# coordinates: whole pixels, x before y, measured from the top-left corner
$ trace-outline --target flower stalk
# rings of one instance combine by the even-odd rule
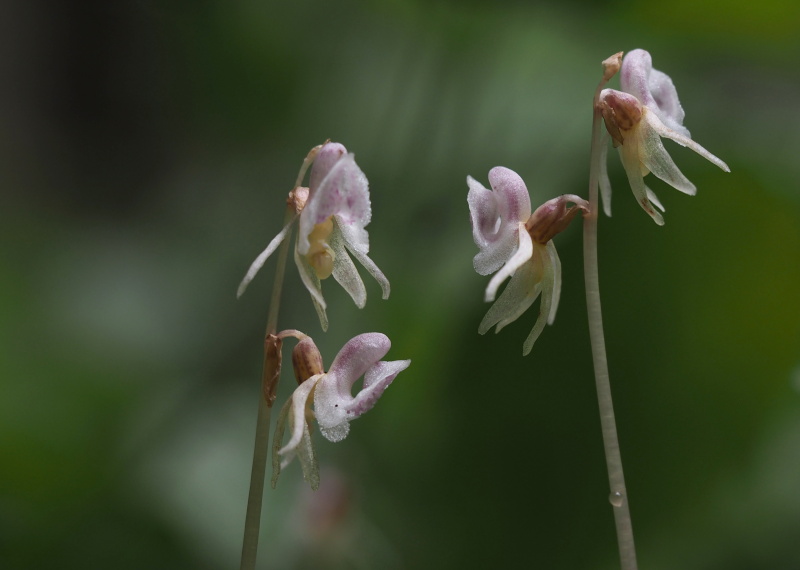
[[[589,329],[601,424],[610,488],[609,499],[613,508],[622,570],[637,570],[637,564],[632,527],[613,406],[603,328],[600,296],[597,247],[598,195],[602,159],[601,136],[602,109],[599,104],[600,93],[607,82],[621,68],[621,51],[603,62],[604,74],[596,90],[593,101],[593,115],[589,191],[589,212],[584,217],[584,267]]]
[[[275,337],[277,326],[281,295],[290,240],[286,239],[281,245],[278,254],[277,267],[268,314],[265,336],[264,363],[262,374],[262,386],[259,397],[252,468],[246,513],[240,570],[254,570],[256,564],[266,468],[268,450],[271,413],[280,372],[280,340]],[[290,205],[287,209],[284,221],[285,226],[295,215],[294,208]]]

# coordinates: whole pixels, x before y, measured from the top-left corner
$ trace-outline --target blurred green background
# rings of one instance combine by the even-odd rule
[[[279,327],[301,329],[315,338],[328,364],[347,338],[376,329],[394,341],[388,359],[412,358],[412,364],[344,442],[332,444],[314,434],[323,469],[323,489],[311,495],[294,464],[266,496],[259,561],[262,568],[473,568],[612,569],[618,566],[586,325],[579,223],[556,238],[565,276],[559,315],[525,359],[520,350],[536,315],[532,310],[498,335],[478,336],[487,279],[473,272],[465,177],[470,174],[485,183],[489,168],[504,164],[525,178],[535,205],[561,193],[586,194],[592,98],[603,59],[617,51],[645,47],[677,86],[693,138],[731,165],[730,175],[669,141],[666,148],[699,190],[693,198],[648,179],[667,209],[665,227],[659,229],[633,200],[615,152],[610,158],[615,217],[600,219],[600,271],[612,384],[641,568],[652,570],[800,570],[800,110],[800,5],[793,0],[689,2],[427,2],[422,0],[53,2],[12,0],[0,6],[0,235],[0,568],[235,568],[238,564],[249,476],[264,327],[274,264],[270,262],[238,303],[234,292],[248,265],[280,227],[284,198],[308,149],[328,138],[345,143],[369,178],[372,194],[371,255],[393,283],[388,302],[365,274],[369,301],[361,312],[333,281],[323,283],[332,327],[323,335],[308,296],[290,265]],[[287,370],[278,400],[288,398],[294,382]]]

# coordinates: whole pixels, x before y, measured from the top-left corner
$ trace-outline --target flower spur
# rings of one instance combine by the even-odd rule
[[[730,172],[729,168],[723,161],[692,140],[689,131],[683,125],[684,111],[679,101],[676,88],[669,76],[653,68],[650,54],[646,50],[637,49],[628,53],[623,60],[620,72],[621,91],[606,88],[601,92],[598,104],[614,147],[618,148],[621,160],[634,195],[641,206],[659,226],[664,224],[663,216],[653,206],[664,212],[664,208],[650,188],[645,185],[643,176],[652,173],[678,190],[689,195],[696,194],[696,187],[680,171],[663,146],[662,137],[671,139],[681,145],[689,148],[725,171]],[[608,139],[604,138],[601,148],[599,184],[605,213],[611,216],[611,188],[606,165]]]

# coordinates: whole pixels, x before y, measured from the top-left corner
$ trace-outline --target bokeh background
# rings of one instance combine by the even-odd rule
[[[632,199],[616,155],[610,155],[615,215],[600,222],[601,283],[613,390],[641,567],[651,570],[800,570],[800,421],[800,4],[794,1],[524,2],[373,0],[58,2],[11,0],[0,7],[0,568],[232,568],[238,565],[248,484],[272,261],[237,303],[234,290],[250,262],[280,228],[284,198],[308,149],[328,138],[347,144],[370,180],[372,194],[371,255],[393,283],[388,302],[366,275],[369,303],[360,312],[333,281],[324,283],[332,327],[323,335],[307,295],[290,265],[279,324],[314,336],[328,364],[347,338],[374,329],[392,337],[391,359],[412,358],[412,365],[340,444],[316,439],[323,469],[323,489],[312,495],[294,464],[265,499],[260,556],[261,568],[472,568],[613,569],[618,565],[585,318],[579,223],[556,239],[565,276],[559,315],[525,359],[520,349],[536,315],[531,311],[498,335],[478,336],[486,279],[473,272],[465,178],[502,164],[522,174],[537,204],[560,193],[586,194],[592,97],[603,59],[617,51],[644,47],[677,85],[693,137],[732,166],[730,175],[668,141],[671,155],[699,189],[697,197],[683,196],[655,179],[649,182],[667,208],[665,227],[657,227]],[[294,382],[287,369],[278,401],[288,398]]]

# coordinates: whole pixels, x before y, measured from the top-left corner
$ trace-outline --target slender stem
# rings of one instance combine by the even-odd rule
[[[622,570],[637,570],[637,565],[633,534],[614,413],[603,330],[599,284],[597,245],[599,164],[601,136],[601,115],[597,107],[600,91],[613,74],[606,73],[597,88],[593,103],[593,118],[589,192],[590,212],[584,217],[584,268],[589,328],[605,453],[610,486],[609,500],[613,506]]]
[[[272,403],[267,401],[264,389],[259,389],[259,398],[252,469],[246,514],[240,570],[253,570],[256,564],[266,467],[267,460]],[[274,364],[268,356],[266,338],[277,331],[277,325],[281,294],[291,236],[291,230],[286,236],[279,249],[277,266],[266,326],[264,363],[262,375],[262,385],[271,377],[274,370]],[[288,223],[295,214],[294,208],[290,205],[287,210],[283,225]]]

